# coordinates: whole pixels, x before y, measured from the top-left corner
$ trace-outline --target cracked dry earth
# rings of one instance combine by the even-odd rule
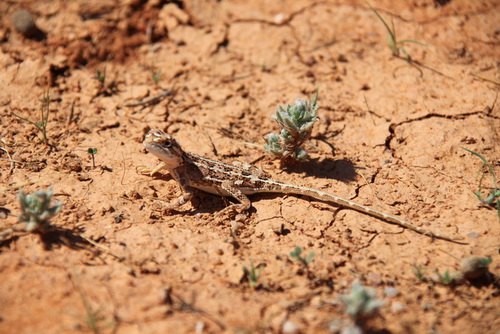
[[[353,324],[338,296],[346,294],[355,280],[375,290],[384,303],[377,314],[361,324],[365,331],[377,333],[497,333],[500,329],[499,255],[500,225],[495,211],[480,205],[473,192],[478,190],[481,160],[461,148],[481,153],[500,176],[500,111],[497,99],[500,75],[500,4],[496,1],[453,0],[441,6],[434,1],[375,1],[371,3],[389,23],[392,15],[398,36],[430,45],[406,44],[413,64],[391,55],[384,27],[364,1],[194,1],[1,1],[0,6],[0,83],[0,208],[9,215],[0,220],[1,230],[15,225],[20,209],[16,197],[21,188],[30,193],[53,186],[56,200],[65,202],[61,213],[52,220],[58,231],[44,237],[18,232],[0,242],[0,333],[339,333]],[[252,212],[237,231],[232,230],[231,220],[217,215],[228,203],[219,197],[198,192],[193,202],[173,212],[157,211],[157,200],[169,201],[181,193],[176,183],[165,171],[151,177],[136,174],[139,165],[155,165],[158,161],[141,146],[145,134],[151,127],[171,132],[186,150],[217,160],[251,162],[278,180],[321,189],[398,216],[439,233],[464,236],[465,244],[436,240],[359,213],[300,196],[254,195]],[[262,150],[263,136],[278,131],[270,116],[279,104],[292,103],[295,98],[307,98],[319,88],[319,119],[307,148],[312,157],[308,162],[282,167]],[[466,281],[451,287],[432,280],[419,281],[413,271],[419,265],[427,276],[459,270],[460,260],[471,256],[492,257],[488,276],[480,282]],[[13,27],[12,14],[21,7],[32,13],[41,34],[27,37]],[[35,126],[14,115],[38,121],[44,94],[49,89],[48,146]],[[288,254],[296,247],[315,254],[308,271]],[[251,263],[262,268],[256,289],[249,286],[242,269]],[[133,106],[170,89],[175,92],[146,105]],[[98,148],[93,167],[87,148]],[[96,69],[105,74],[104,84],[96,78]],[[484,186],[492,186],[490,174],[485,176]]]

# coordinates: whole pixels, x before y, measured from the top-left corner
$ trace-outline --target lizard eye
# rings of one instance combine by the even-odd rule
[[[169,141],[164,141],[162,146],[166,148],[170,148],[172,145],[173,144]]]

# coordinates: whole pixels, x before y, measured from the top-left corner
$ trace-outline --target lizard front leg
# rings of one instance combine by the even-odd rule
[[[181,177],[176,169],[170,171],[170,172],[173,177],[178,183],[183,193],[182,195],[178,197],[175,201],[167,206],[167,209],[174,209],[179,207],[185,204],[190,201],[193,197],[194,193],[194,190],[189,183],[189,179],[186,177]]]
[[[226,208],[225,210],[231,209],[235,209],[236,211],[240,213],[248,211],[251,207],[251,202],[247,196],[236,186],[235,186],[233,181],[225,181],[221,183],[220,188],[221,190],[237,200],[240,204],[234,204]]]
[[[174,179],[178,182],[182,192],[182,195],[178,197],[172,202],[167,204],[162,201],[162,209],[169,210],[176,209],[182,206],[188,202],[192,199],[195,191],[190,185],[188,179],[184,177],[179,177],[177,170],[170,170],[170,173]]]

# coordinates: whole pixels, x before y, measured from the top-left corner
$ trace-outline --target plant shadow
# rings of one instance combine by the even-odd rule
[[[298,162],[294,164],[290,164],[282,167],[285,171],[293,173],[306,173],[306,175],[326,179],[333,179],[345,182],[352,182],[356,180],[357,173],[354,163],[347,159],[341,159],[337,160],[328,158],[320,161],[319,159],[312,159],[306,162]]]
[[[85,246],[91,245],[87,240],[79,235],[79,234],[83,232],[82,228],[67,229],[67,228],[58,227],[50,230],[44,233],[38,233],[43,244],[45,250],[52,250],[54,246],[65,246],[69,248],[74,250],[78,250],[85,249]]]

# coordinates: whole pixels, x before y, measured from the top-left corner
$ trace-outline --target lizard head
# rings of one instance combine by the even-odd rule
[[[147,151],[151,153],[160,159],[164,163],[166,168],[169,169],[175,168],[180,166],[183,162],[184,151],[182,149],[175,139],[170,135],[160,130],[155,129],[151,129],[147,134],[144,139],[143,144]]]

